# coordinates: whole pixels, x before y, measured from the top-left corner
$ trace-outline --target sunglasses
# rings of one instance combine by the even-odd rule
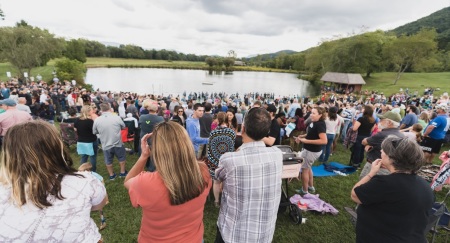
[[[178,112],[178,113],[182,113],[184,111],[181,110],[179,111]]]

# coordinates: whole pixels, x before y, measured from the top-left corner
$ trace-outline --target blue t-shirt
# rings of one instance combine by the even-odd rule
[[[447,116],[446,114],[443,114],[439,115],[428,124],[429,127],[431,125],[435,127],[429,134],[429,138],[430,137],[434,139],[444,139],[445,135],[445,129],[447,126]]]
[[[418,123],[418,118],[416,114],[407,114],[403,119],[401,122],[401,124],[405,124],[405,127],[403,128],[407,128],[412,126],[417,123]]]
[[[1,93],[4,99],[8,99],[10,96],[10,90],[7,88],[3,88],[2,90],[1,88]]]

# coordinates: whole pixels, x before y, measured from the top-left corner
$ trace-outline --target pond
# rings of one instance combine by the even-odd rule
[[[274,93],[275,97],[284,96],[311,96],[317,94],[317,88],[312,85],[308,82],[297,78],[297,74],[284,73],[262,72],[235,71],[230,74],[209,72],[204,70],[157,69],[149,68],[91,68],[87,70],[86,83],[94,85],[94,89],[99,89],[105,91],[126,91],[135,92],[139,94],[151,93],[152,94],[178,94],[194,92],[224,92],[228,94],[233,94],[237,93],[241,94],[253,92],[264,93]]]

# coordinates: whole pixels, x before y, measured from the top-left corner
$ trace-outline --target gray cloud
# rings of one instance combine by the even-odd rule
[[[448,0],[415,0],[342,0],[338,1],[322,0],[304,0],[300,1],[284,0],[142,0],[135,1],[115,0],[94,1],[90,0],[67,1],[40,0],[27,2],[27,8],[23,8],[23,1],[5,1],[1,6],[9,18],[0,22],[0,26],[12,26],[26,16],[26,21],[33,25],[48,29],[58,36],[93,39],[120,43],[124,44],[135,43],[159,49],[173,49],[187,53],[224,55],[231,49],[235,50],[239,56],[288,49],[300,51],[315,45],[322,39],[337,36],[346,36],[351,33],[360,31],[361,26],[366,26],[370,32],[378,28],[385,30],[399,26],[426,16],[444,7],[448,7]],[[62,9],[69,9],[73,12],[83,13],[83,18],[73,19]]]
[[[242,18],[242,24],[228,28],[217,26],[203,26],[199,27],[199,31],[210,32],[217,32],[271,36],[281,35],[287,28],[310,32],[325,32],[334,31],[347,33],[364,25],[370,28],[375,28],[380,25],[387,24],[392,21],[397,21],[405,18],[408,14],[403,11],[399,11],[399,9],[405,9],[405,1],[374,0],[366,1],[345,0],[341,1],[315,1],[309,0],[300,2],[289,0],[268,1],[254,0],[243,1],[239,0],[199,0],[200,5],[207,13],[218,15],[227,15]],[[259,14],[259,19],[251,19],[247,17],[249,12],[255,12]]]
[[[118,7],[125,10],[130,12],[134,12],[135,10],[135,9],[132,4],[129,4],[132,2],[128,1],[114,0],[111,1]]]
[[[136,22],[128,20],[117,20],[113,22],[113,25],[120,28],[130,28],[140,30],[150,30],[156,28],[152,25],[154,24],[143,22]]]

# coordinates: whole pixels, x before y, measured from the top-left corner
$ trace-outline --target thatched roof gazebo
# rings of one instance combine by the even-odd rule
[[[321,79],[324,83],[329,83],[334,85],[332,86],[336,86],[334,90],[343,90],[341,91],[347,90],[350,92],[356,91],[360,91],[362,89],[362,85],[365,85],[366,83],[360,74],[352,73],[342,73],[332,72],[328,72],[323,75]]]

